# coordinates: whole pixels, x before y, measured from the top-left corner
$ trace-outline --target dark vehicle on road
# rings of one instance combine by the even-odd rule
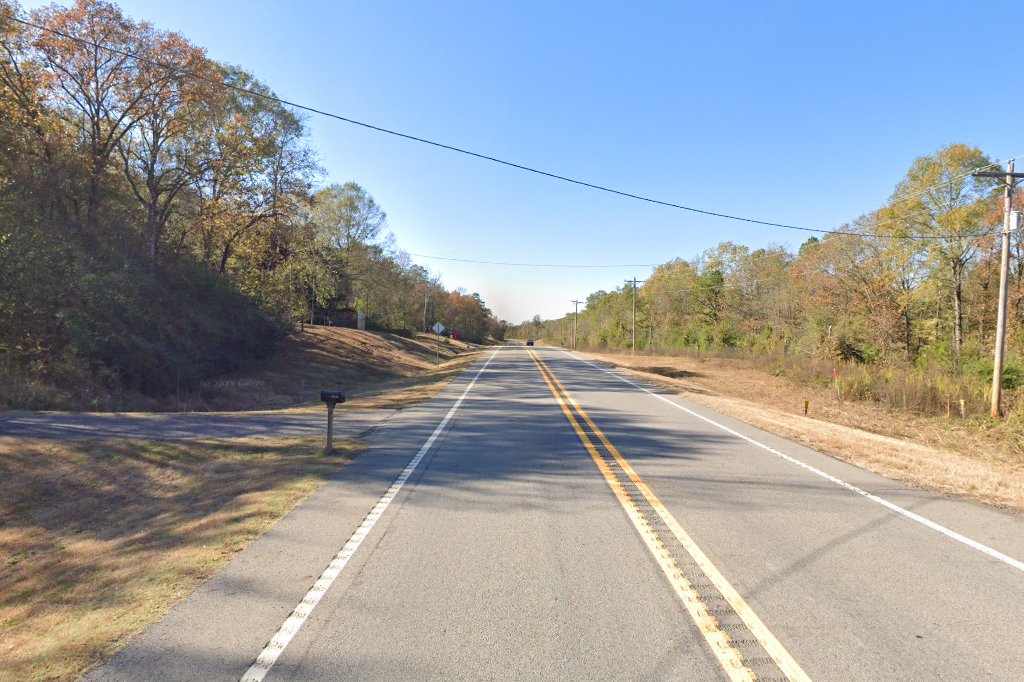
[[[534,341],[532,340],[527,340],[526,342],[526,346],[532,346],[534,345]]]

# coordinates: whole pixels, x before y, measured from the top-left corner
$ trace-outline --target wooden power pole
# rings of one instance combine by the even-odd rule
[[[627,283],[631,283],[632,287],[632,332],[631,355],[635,355],[636,329],[636,300],[637,292],[636,288],[639,281],[635,277],[631,280],[626,280]]]
[[[429,290],[425,290],[424,296],[423,315],[423,320],[422,329],[425,334],[428,330],[426,323],[427,317],[427,306],[428,302]]]
[[[1004,228],[1002,232],[1000,284],[997,320],[997,331],[994,354],[991,412],[991,418],[999,419],[1001,415],[1001,395],[1005,348],[1007,307],[1008,307],[1008,280],[1010,233],[1014,227],[1011,223],[1013,219],[1012,202],[1013,193],[1017,179],[1024,177],[1024,173],[1014,173],[1014,162],[1012,158],[1008,163],[1007,171],[1005,175],[1004,216]],[[980,172],[972,174],[976,177],[989,177],[1000,178],[1004,177],[1001,172]]]
[[[583,301],[575,300],[570,300],[575,306],[572,335],[572,349],[575,351],[576,347],[578,312],[578,305]]]

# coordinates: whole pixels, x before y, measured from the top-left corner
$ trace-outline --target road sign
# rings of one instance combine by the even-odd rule
[[[435,333],[435,334],[439,335],[445,330],[445,326],[442,323],[438,322],[431,328]]]

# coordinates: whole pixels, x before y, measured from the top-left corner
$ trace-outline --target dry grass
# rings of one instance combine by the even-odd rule
[[[420,390],[422,385],[453,376],[451,366],[478,354],[483,347],[471,343],[442,339],[439,344],[435,336],[424,334],[409,338],[390,333],[334,327],[307,326],[278,340],[265,359],[251,363],[243,369],[228,374],[166,385],[159,394],[147,395],[132,391],[112,392],[100,378],[90,375],[85,367],[75,370],[80,374],[76,391],[63,390],[41,378],[33,378],[0,366],[0,409],[49,409],[118,412],[158,411],[228,411],[286,409],[317,402],[320,389],[340,389],[357,398],[407,386]]]
[[[0,437],[0,658],[0,680],[71,680],[122,647],[131,637],[184,598],[233,556],[321,485],[324,480],[346,464],[358,445],[345,442],[331,455],[324,455],[318,440],[189,442],[96,441],[58,442],[53,440]]]
[[[242,372],[202,382],[188,391],[179,391],[177,409],[223,411],[290,408],[301,405],[318,404],[320,389],[342,389],[353,403],[350,407],[400,407],[427,399],[440,390],[480,353],[481,347],[457,341],[438,344],[432,336],[424,335],[409,339],[391,334],[333,327],[307,327],[281,341],[269,358],[256,364]]]
[[[738,359],[588,354],[593,357],[625,368],[685,395],[688,399],[893,479],[924,489],[1024,512],[1024,442],[1016,424],[995,425],[983,419],[949,419],[902,414],[871,403],[840,401],[832,388],[812,387],[759,370],[753,363]],[[803,415],[804,400],[811,402],[808,416]]]
[[[352,443],[342,444],[333,455],[323,455],[319,439],[158,442],[118,440],[59,441],[0,437],[0,592],[0,680],[72,679],[110,655],[184,597],[336,472],[358,447]],[[319,389],[341,387],[350,399],[347,408],[397,408],[423,401],[437,394],[479,354],[481,348],[456,341],[438,345],[432,337],[409,339],[387,334],[317,326],[284,340],[271,358],[238,375],[228,376],[180,396],[179,408],[231,410],[282,408],[286,411],[321,411]],[[298,406],[300,388],[306,404]]]

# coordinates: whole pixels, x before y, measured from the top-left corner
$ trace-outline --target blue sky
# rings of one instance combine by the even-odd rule
[[[667,2],[335,2],[247,0],[123,0],[119,4],[128,15],[183,34],[217,60],[242,65],[285,98],[348,117],[578,179],[689,206],[789,224],[832,229],[882,204],[915,158],[957,141],[976,145],[996,160],[1024,154],[1020,77],[1006,79],[1003,53],[1021,54],[1007,36],[1006,24],[1019,25],[1024,10],[970,2]],[[756,248],[774,243],[796,248],[808,234],[711,218],[608,195],[315,116],[308,121],[329,182],[354,180],[364,186],[386,210],[399,246],[413,254],[491,261],[580,264],[654,264],[691,256],[726,239]],[[416,256],[414,260],[441,276],[446,285],[480,293],[498,316],[517,323],[534,315],[557,317],[573,308],[569,301],[650,273],[650,267],[580,268],[527,268],[447,262]]]

